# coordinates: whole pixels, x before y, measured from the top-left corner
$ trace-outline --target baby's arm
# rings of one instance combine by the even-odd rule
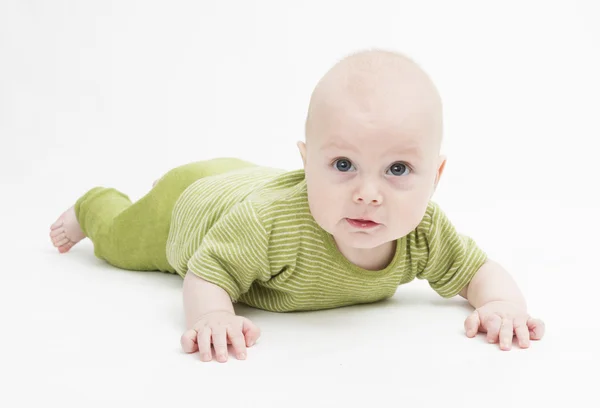
[[[189,270],[184,279],[183,288],[183,297],[186,320],[186,328],[190,329],[206,314],[219,311],[234,314],[234,309],[230,298],[227,292],[222,288],[199,277]]]
[[[460,291],[460,295],[469,301],[472,306],[477,309],[483,305],[492,301],[507,301],[515,303],[524,309],[528,308],[524,297],[513,278],[501,265],[494,261],[488,259],[479,269],[472,279],[469,284]]]
[[[428,280],[432,288],[444,297],[449,298],[459,294],[468,300],[475,310],[465,321],[465,330],[468,337],[474,337],[478,331],[487,332],[488,341],[492,343],[499,342],[502,349],[507,350],[511,347],[514,332],[521,347],[528,347],[531,339],[538,340],[544,335],[544,325],[542,321],[529,316],[525,299],[514,280],[503,267],[488,258],[484,251],[479,248],[473,239],[458,232],[438,205],[431,202],[421,224],[409,238],[409,249],[414,254],[411,264],[416,270],[416,277]]]
[[[189,270],[184,278],[183,289],[183,296],[187,330],[182,336],[181,340],[182,348],[189,353],[199,351],[202,362],[212,360],[211,342],[214,346],[217,360],[221,363],[227,361],[227,348],[228,340],[232,344],[238,359],[246,359],[246,347],[252,346],[260,335],[260,331],[249,319],[235,315],[231,299],[224,289],[199,277]]]
[[[271,228],[263,223],[251,201],[245,201],[235,206],[209,229],[202,242],[187,262],[188,271],[184,279],[183,291],[187,330],[182,337],[182,346],[186,352],[200,351],[201,360],[206,361],[211,360],[211,341],[215,348],[217,360],[223,362],[227,360],[227,340],[231,343],[238,357],[242,359],[246,357],[246,347],[253,346],[260,334],[259,329],[247,318],[235,315],[232,304],[251,289],[254,282],[258,280],[265,282],[271,278],[270,264],[268,254]]]
[[[510,350],[514,332],[521,347],[529,347],[529,340],[538,340],[542,338],[545,330],[544,324],[541,320],[531,318],[527,312],[527,305],[524,297],[511,275],[498,263],[488,259],[478,270],[470,282],[460,291],[460,295],[468,300],[471,305],[476,309],[465,321],[465,329],[468,337],[474,337],[478,331],[487,332],[487,340],[492,343],[499,342],[501,349]]]

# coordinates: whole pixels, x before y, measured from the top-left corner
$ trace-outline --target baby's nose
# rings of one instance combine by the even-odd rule
[[[377,205],[381,204],[381,200],[376,198],[370,199],[371,200],[367,199],[366,200],[360,197],[357,197],[355,201],[359,203],[366,203],[368,204]]]
[[[356,191],[353,198],[356,203],[368,204],[375,205],[380,205],[382,202],[382,196],[380,192],[374,184],[367,183]]]

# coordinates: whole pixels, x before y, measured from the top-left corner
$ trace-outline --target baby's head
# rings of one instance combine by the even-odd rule
[[[404,236],[416,227],[422,219],[445,164],[445,159],[440,153],[442,134],[442,106],[437,90],[427,75],[413,61],[402,55],[385,51],[366,51],[349,56],[330,69],[318,83],[311,97],[306,124],[306,143],[298,142],[304,164],[310,210],[317,223],[334,237],[338,244],[355,248],[374,248]],[[359,220],[369,220],[378,224],[363,222]]]

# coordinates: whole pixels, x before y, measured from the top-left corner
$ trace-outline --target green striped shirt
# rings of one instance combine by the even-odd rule
[[[377,271],[365,270],[351,263],[339,252],[331,235],[318,226],[310,213],[303,170],[286,171],[258,166],[202,178],[188,187],[176,202],[167,244],[167,260],[183,278],[188,271],[223,288],[230,296],[233,302],[241,302],[254,307],[277,312],[326,309],[381,300],[393,296],[399,286],[417,278],[427,280],[432,288],[443,297],[454,297],[470,280],[486,259],[486,255],[471,238],[457,233],[437,204],[430,202],[422,220],[415,230],[397,241],[395,256],[387,268]]]

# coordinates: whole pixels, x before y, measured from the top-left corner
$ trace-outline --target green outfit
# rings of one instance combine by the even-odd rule
[[[223,288],[234,302],[240,302],[262,309],[281,312],[301,310],[316,310],[377,301],[394,295],[398,286],[418,278],[427,280],[432,288],[443,297],[454,297],[470,280],[487,258],[471,238],[457,233],[437,204],[430,202],[422,221],[415,230],[397,241],[395,255],[387,267],[378,271],[365,270],[352,264],[339,252],[331,235],[318,226],[310,213],[303,170],[287,171],[259,166],[236,159],[216,159],[183,165],[167,173],[147,195],[134,204],[124,195],[116,190],[99,187],[91,190],[78,200],[75,210],[82,229],[93,242],[96,256],[120,268],[138,270],[157,270],[184,275],[190,272]]]

